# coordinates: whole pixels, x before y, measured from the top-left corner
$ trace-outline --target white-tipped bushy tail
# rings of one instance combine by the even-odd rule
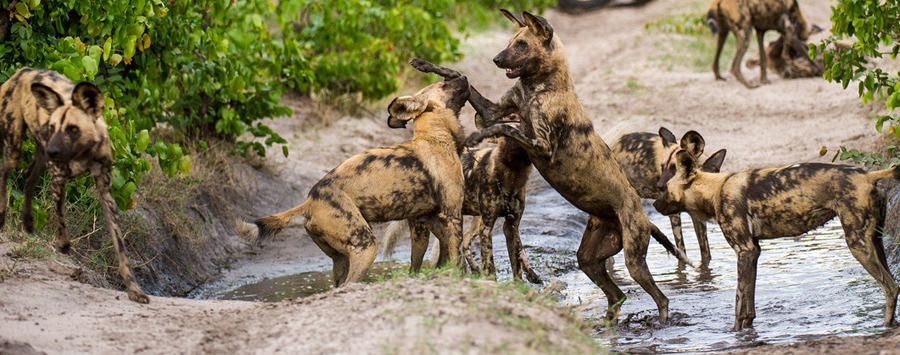
[[[410,230],[408,220],[398,220],[390,223],[385,232],[382,245],[381,254],[383,259],[389,259],[392,255],[397,243],[402,236],[410,236]]]
[[[632,132],[632,124],[636,118],[632,117],[621,121],[616,124],[612,127],[605,131],[601,136],[602,140],[609,146],[611,147],[616,144],[621,137],[626,134]]]

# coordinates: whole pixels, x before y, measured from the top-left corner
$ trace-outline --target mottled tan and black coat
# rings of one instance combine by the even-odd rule
[[[664,193],[664,185],[659,184],[661,180],[666,180],[674,175],[675,166],[674,161],[675,154],[680,151],[687,151],[697,158],[702,156],[705,146],[705,141],[701,135],[694,131],[689,131],[678,141],[673,133],[662,126],[657,134],[648,132],[636,132],[623,135],[612,147],[613,153],[629,182],[641,198],[654,200],[662,197]],[[702,265],[708,265],[711,258],[706,230],[706,220],[691,216],[701,253]],[[675,238],[676,247],[684,253],[685,249],[680,214],[674,214],[669,216]],[[711,172],[717,172],[721,162],[725,157],[726,151],[722,149],[711,155],[704,164],[704,171]]]
[[[458,262],[459,245],[462,235],[462,215],[464,182],[459,154],[461,150],[462,128],[458,120],[459,111],[466,102],[469,84],[464,76],[456,79],[431,84],[414,95],[396,98],[389,106],[388,125],[394,128],[404,127],[407,121],[413,120],[413,140],[388,147],[369,150],[349,158],[326,175],[311,188],[307,198],[301,205],[280,213],[258,219],[256,235],[252,232],[244,235],[250,239],[272,235],[283,229],[296,216],[305,216],[305,229],[317,245],[332,259],[335,285],[340,286],[348,282],[358,282],[366,273],[377,255],[376,239],[369,224],[404,219],[411,219],[424,226],[449,246],[449,257],[452,262]]]
[[[679,152],[676,158],[677,172],[667,183],[667,193],[653,204],[661,213],[668,214],[684,211],[716,219],[727,241],[737,254],[738,268],[734,329],[738,330],[752,326],[755,315],[755,290],[757,262],[761,251],[759,240],[801,235],[822,225],[836,216],[840,218],[848,246],[852,254],[875,279],[883,289],[886,301],[884,326],[893,324],[899,288],[888,268],[880,233],[884,223],[884,201],[875,190],[875,182],[884,179],[900,179],[900,168],[892,168],[868,173],[854,166],[816,163],[797,164],[778,168],[753,169],[735,173],[708,173],[700,171],[696,159],[686,152]]]
[[[656,285],[645,261],[650,234],[670,251],[686,262],[686,257],[652,224],[642,210],[640,198],[616,162],[610,149],[595,131],[594,127],[577,97],[569,72],[565,49],[546,19],[525,12],[521,19],[503,10],[505,16],[520,27],[507,46],[494,59],[495,64],[506,71],[507,77],[519,79],[496,105],[472,90],[469,101],[489,126],[467,138],[467,145],[474,145],[486,138],[502,136],[516,142],[525,150],[535,167],[548,183],[568,201],[591,216],[577,254],[579,266],[604,292],[609,300],[607,319],[615,320],[625,295],[613,281],[605,268],[605,260],[624,248],[627,269],[635,281],[652,296],[658,307],[661,322],[668,322],[668,300]],[[506,115],[517,112],[521,119],[520,128],[505,124],[490,125]]]
[[[768,44],[765,52],[769,69],[773,71],[782,78],[788,79],[799,78],[820,77],[824,74],[824,69],[821,56],[811,61],[806,51],[799,51],[793,47],[784,46],[785,36],[780,36],[777,40]],[[759,60],[747,60],[747,67],[752,69],[760,64]],[[806,48],[805,43],[803,48]]]
[[[741,62],[749,46],[752,32],[755,28],[760,53],[765,53],[764,38],[764,33],[769,30],[775,30],[787,37],[782,43],[783,49],[781,53],[786,63],[790,61],[791,48],[798,52],[806,52],[804,45],[809,36],[809,29],[796,0],[713,0],[707,15],[707,23],[713,32],[717,34],[716,50],[712,67],[716,80],[724,80],[719,71],[719,60],[724,44],[729,32],[733,33],[736,39],[736,52],[730,70],[737,80],[749,88],[756,88],[759,83],[752,83],[745,79],[741,71]],[[767,56],[760,56],[760,83],[768,85],[767,70]]]
[[[58,249],[63,252],[68,252],[70,248],[65,221],[65,182],[72,177],[89,172],[94,178],[101,205],[116,254],[120,274],[127,288],[129,299],[145,304],[150,300],[138,286],[128,266],[124,248],[124,240],[118,225],[118,208],[111,194],[112,157],[106,123],[103,118],[104,96],[97,87],[89,83],[76,84],[57,72],[39,69],[22,68],[0,87],[0,147],[4,159],[0,167],[0,196],[6,196],[7,178],[10,171],[16,168],[22,155],[22,145],[26,136],[35,141],[35,160],[29,164],[26,178],[22,216],[25,230],[30,233],[34,228],[31,205],[36,183],[41,174],[49,168],[52,192],[56,204]],[[5,198],[0,203],[0,226],[5,220],[8,204]]]

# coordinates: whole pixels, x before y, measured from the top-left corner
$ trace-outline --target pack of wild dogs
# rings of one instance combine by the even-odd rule
[[[467,265],[472,272],[495,275],[491,237],[496,220],[502,218],[513,279],[541,283],[541,278],[530,266],[517,230],[525,208],[526,182],[534,169],[566,200],[589,215],[576,257],[579,268],[603,291],[608,300],[606,318],[614,323],[626,296],[610,276],[606,261],[624,249],[625,265],[631,277],[655,300],[662,324],[668,321],[668,299],[656,284],[645,261],[651,236],[682,264],[691,265],[685,253],[680,214],[687,211],[695,227],[703,265],[711,260],[705,222],[715,220],[739,259],[734,329],[751,328],[755,315],[754,295],[760,239],[801,235],[839,216],[850,252],[882,287],[886,299],[884,325],[892,325],[899,287],[888,269],[879,232],[884,223],[884,202],[874,190],[877,180],[900,179],[900,168],[868,172],[852,166],[814,163],[732,172],[720,172],[727,151],[705,154],[706,140],[693,130],[679,138],[669,130],[623,134],[611,147],[600,137],[575,92],[563,43],[547,20],[524,11],[521,15],[500,11],[518,30],[492,62],[516,83],[496,102],[485,98],[457,71],[417,59],[409,63],[419,71],[436,74],[446,79],[429,85],[412,95],[397,97],[388,106],[387,126],[402,129],[412,122],[413,136],[409,141],[356,154],[329,172],[310,189],[307,199],[292,209],[238,225],[243,237],[254,242],[276,234],[301,215],[306,232],[333,262],[334,286],[361,281],[377,257],[378,241],[371,224],[395,221],[383,242],[394,246],[399,235],[411,236],[411,273],[420,270],[432,233],[438,240],[437,264]],[[29,137],[36,142],[35,160],[28,165],[24,206],[30,206],[37,178],[49,168],[56,202],[58,247],[65,253],[70,247],[65,226],[65,181],[84,172],[94,177],[122,276],[132,301],[149,302],[129,271],[115,205],[109,190],[112,159],[106,126],[102,117],[104,98],[99,89],[90,83],[75,84],[54,71],[23,68],[0,87],[0,148],[4,154],[0,172],[0,195],[6,196],[6,175],[19,164],[23,139]],[[806,57],[804,42],[809,36],[807,24],[794,0],[714,0],[707,16],[709,26],[718,36],[713,68],[717,80],[720,50],[730,30],[737,39],[737,51],[730,71],[744,86],[755,87],[742,76],[740,66],[752,29],[756,29],[760,50],[761,83],[766,83],[767,67],[785,78],[821,75],[821,64]],[[675,244],[648,219],[640,200],[653,199],[656,210],[670,217]],[[460,111],[467,102],[475,109],[476,132],[466,136],[460,122]],[[762,37],[765,30],[777,30],[782,36],[764,49]],[[24,229],[34,231],[30,207],[22,211]],[[477,236],[480,248],[480,264],[470,246]],[[463,215],[474,216],[469,230],[463,231]],[[7,200],[0,203],[0,223],[5,219]],[[486,139],[492,143],[476,149]]]

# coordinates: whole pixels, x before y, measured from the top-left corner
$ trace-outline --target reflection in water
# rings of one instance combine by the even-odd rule
[[[816,230],[800,237],[761,241],[762,251],[758,267],[755,328],[738,332],[732,331],[734,312],[734,290],[736,283],[736,258],[717,226],[710,224],[708,230],[712,259],[709,266],[703,268],[679,267],[676,259],[668,255],[660,245],[651,240],[647,260],[656,281],[669,299],[672,326],[659,327],[656,308],[651,298],[629,278],[621,252],[611,264],[612,276],[628,297],[622,308],[618,326],[609,329],[602,327],[607,303],[603,294],[577,267],[575,256],[587,216],[570,205],[550,188],[529,194],[520,233],[533,266],[546,280],[560,286],[559,296],[561,303],[578,306],[585,318],[595,323],[595,337],[615,349],[636,352],[706,351],[749,347],[762,344],[794,342],[831,334],[848,335],[866,335],[881,332],[884,299],[879,287],[852,256],[846,246],[839,222],[835,220]],[[324,272],[307,273],[265,280],[224,294],[222,298],[270,301],[303,296],[331,289],[331,269]],[[502,231],[498,227],[493,238],[499,279],[509,279],[509,265]],[[682,223],[688,255],[699,263],[699,249],[691,223]],[[670,220],[649,208],[647,212],[654,223],[671,237]],[[369,281],[375,275],[389,273],[390,265],[378,264],[369,275]],[[408,254],[396,259],[408,262]]]

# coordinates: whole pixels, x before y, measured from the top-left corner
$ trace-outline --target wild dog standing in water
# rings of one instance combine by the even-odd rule
[[[413,120],[413,139],[390,147],[373,149],[351,157],[329,173],[311,188],[307,199],[301,205],[280,213],[258,219],[255,228],[248,230],[244,227],[244,237],[248,239],[271,236],[285,228],[292,219],[301,214],[306,220],[304,227],[312,239],[332,259],[335,287],[350,282],[358,282],[366,273],[377,255],[376,239],[369,224],[404,219],[413,219],[428,229],[449,246],[449,256],[452,263],[458,262],[458,250],[462,232],[463,176],[459,156],[462,138],[462,128],[458,120],[459,111],[465,104],[469,92],[467,78],[460,77],[455,79],[431,84],[414,95],[398,97],[389,105],[388,125],[393,128],[404,128],[407,121]]]
[[[462,253],[473,272],[480,272],[470,249],[472,240],[477,236],[480,242],[482,260],[481,271],[489,275],[495,274],[492,248],[491,233],[497,217],[504,217],[503,229],[506,239],[512,273],[515,280],[521,280],[521,274],[525,273],[527,279],[534,283],[541,283],[540,279],[529,264],[522,245],[518,230],[525,205],[525,186],[532,168],[531,162],[523,149],[518,144],[501,137],[495,147],[465,150],[461,158],[465,180],[465,196],[462,214],[474,216],[472,223],[463,236]],[[425,251],[428,246],[427,230],[417,226],[411,226],[413,254],[415,258],[411,263],[411,271],[416,271],[420,268]],[[460,77],[460,73],[450,69],[439,67],[420,59],[414,59],[409,63],[422,72],[439,74],[449,80]],[[404,228],[388,229],[395,232],[386,234],[383,254],[389,254]],[[478,129],[484,128],[484,123],[480,116],[476,114],[475,123]],[[425,236],[416,234],[424,232]]]
[[[686,151],[698,159],[703,153],[705,146],[705,141],[701,135],[694,131],[688,131],[678,142],[673,133],[666,128],[660,127],[658,134],[647,132],[639,132],[623,135],[612,147],[613,155],[625,174],[629,182],[641,198],[656,200],[664,195],[664,185],[660,186],[660,180],[667,176],[666,180],[675,174],[674,157],[678,151]],[[706,231],[706,220],[691,215],[702,258],[701,265],[707,265],[711,259]],[[685,249],[680,214],[674,214],[669,216],[675,238],[676,247],[684,253]],[[725,157],[726,151],[722,149],[710,156],[704,165],[705,172],[717,172]]]
[[[876,193],[875,182],[884,179],[900,179],[900,168],[896,167],[869,173],[853,166],[815,163],[797,164],[785,167],[747,170],[739,173],[708,173],[701,171],[695,158],[686,152],[679,152],[676,157],[676,174],[667,183],[666,195],[653,204],[661,213],[668,214],[684,211],[715,217],[727,241],[737,254],[738,268],[734,330],[751,327],[755,316],[755,288],[757,263],[760,252],[759,240],[801,235],[838,216],[845,232],[845,238],[852,254],[882,287],[887,301],[883,326],[891,325],[894,319],[895,307],[900,288],[889,271],[882,242],[879,234],[884,224],[884,201]]]
[[[0,167],[0,196],[5,196],[8,172],[17,166],[22,154],[22,145],[26,135],[35,141],[35,160],[28,165],[22,214],[24,230],[33,234],[32,200],[35,186],[40,175],[49,167],[53,197],[56,203],[58,249],[67,254],[70,248],[65,221],[65,184],[69,178],[89,172],[94,177],[105,219],[115,250],[120,274],[127,288],[129,300],[141,303],[148,303],[149,299],[138,286],[127,264],[124,248],[124,241],[118,226],[118,208],[111,194],[112,157],[106,123],[103,119],[104,96],[96,86],[86,82],[75,84],[59,73],[47,70],[22,68],[0,87],[0,145],[3,155],[3,163]],[[4,224],[7,208],[7,201],[4,197],[0,205],[0,226]]]
[[[791,61],[789,56],[791,49],[798,52],[807,53],[807,48],[803,45],[809,36],[809,29],[796,0],[713,0],[707,15],[707,22],[713,33],[718,33],[717,42],[713,65],[713,71],[717,80],[724,80],[719,71],[719,60],[724,43],[730,31],[734,33],[736,40],[736,52],[730,70],[737,80],[749,88],[756,88],[759,84],[752,84],[743,77],[741,70],[741,61],[749,46],[751,33],[755,29],[760,53],[765,53],[764,34],[767,30],[775,30],[785,36],[782,55],[786,63]],[[767,67],[767,56],[763,55],[760,58],[760,83],[769,84],[766,73]]]
[[[671,253],[688,264],[687,258],[648,219],[642,209],[640,198],[615,160],[611,150],[595,131],[593,125],[576,96],[563,45],[546,19],[525,12],[522,20],[504,10],[500,11],[520,28],[509,42],[508,47],[493,59],[497,66],[506,70],[507,77],[519,79],[496,105],[471,89],[469,101],[489,126],[510,113],[517,112],[521,119],[520,129],[504,124],[492,125],[470,136],[465,145],[471,146],[488,137],[504,136],[524,148],[535,167],[551,186],[573,205],[591,215],[577,254],[579,266],[606,294],[609,304],[607,319],[615,320],[625,296],[609,275],[604,262],[624,248],[626,265],[632,278],[652,296],[658,308],[661,323],[667,323],[669,301],[656,285],[645,260],[649,241],[651,235]]]

